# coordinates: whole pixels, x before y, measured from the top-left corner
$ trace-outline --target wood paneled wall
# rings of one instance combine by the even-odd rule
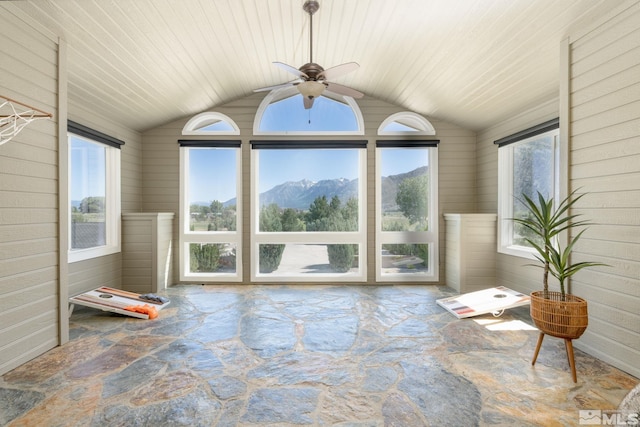
[[[58,301],[59,285],[58,277],[59,255],[58,224],[58,103],[58,49],[57,38],[38,31],[28,25],[23,14],[7,5],[0,17],[0,27],[3,33],[0,48],[0,94],[31,105],[53,114],[53,118],[32,122],[10,141],[0,146],[0,374],[5,372],[54,347],[59,343],[60,314]]]
[[[570,171],[570,189],[590,193],[581,200],[575,212],[598,224],[589,229],[575,250],[575,260],[593,260],[606,263],[610,267],[597,267],[577,274],[572,282],[572,292],[588,300],[590,325],[582,338],[575,343],[577,347],[640,377],[640,261],[640,2],[627,2],[629,6],[620,8],[569,40],[569,57]]]
[[[66,131],[66,117],[126,141],[122,151],[122,212],[140,211],[142,195],[141,134],[107,121],[90,107],[66,104],[65,45],[52,33],[9,2],[3,2],[0,23],[2,38],[0,45],[0,93],[53,114],[53,119],[36,121],[27,126],[12,141],[0,146],[0,374],[5,372],[62,343],[67,339],[67,297],[102,285],[120,287],[121,278],[121,255],[117,254],[66,265],[66,225],[68,193],[66,175],[67,162]]]

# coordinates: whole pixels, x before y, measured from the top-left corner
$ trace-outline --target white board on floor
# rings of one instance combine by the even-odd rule
[[[72,310],[73,304],[76,304],[101,310],[144,319],[150,319],[148,314],[125,310],[125,307],[148,304],[156,308],[158,311],[167,306],[170,302],[161,303],[142,299],[140,294],[107,287],[101,287],[70,298],[69,302],[72,306],[70,310],[70,315]]]
[[[510,289],[502,286],[482,290],[445,298],[437,300],[437,304],[444,308],[458,318],[465,318],[490,313],[499,313],[503,310],[520,306],[527,305],[530,303],[530,297],[519,292]]]

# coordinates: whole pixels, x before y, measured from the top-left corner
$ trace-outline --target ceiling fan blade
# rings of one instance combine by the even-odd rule
[[[306,74],[302,72],[298,69],[294,67],[284,63],[280,62],[274,62],[272,63],[284,70],[298,77],[303,78],[309,78]]]
[[[329,68],[323,71],[319,74],[317,78],[319,79],[323,78],[327,80],[332,80],[336,78],[351,72],[359,68],[359,64],[355,62],[345,63],[340,65]]]
[[[301,82],[301,80],[300,79],[296,79],[285,83],[279,84],[266,87],[259,88],[254,90],[253,92],[260,92],[269,91],[295,85]]]
[[[305,110],[306,109],[311,109],[315,98],[311,98],[305,97],[303,95],[303,101]]]
[[[364,95],[363,93],[349,87],[334,83],[328,82],[324,82],[326,86],[326,90],[340,95],[347,96],[358,99],[363,97]]]

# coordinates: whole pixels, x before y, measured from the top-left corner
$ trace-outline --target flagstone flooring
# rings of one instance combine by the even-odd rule
[[[434,300],[454,294],[451,288],[440,286],[219,286],[181,285],[165,291],[172,303],[154,320],[141,320],[77,306],[70,320],[71,341],[0,377],[0,425],[17,426],[409,426],[578,426],[580,410],[614,410],[639,380],[580,351],[576,351],[578,383],[572,382],[562,340],[546,338],[535,366],[530,364],[538,333],[531,326],[527,306],[505,311],[502,317],[485,316],[459,320],[438,306]]]

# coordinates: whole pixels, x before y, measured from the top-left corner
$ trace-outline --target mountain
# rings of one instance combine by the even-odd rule
[[[317,182],[306,180],[286,182],[278,185],[267,191],[260,194],[260,207],[274,203],[283,208],[292,208],[302,210],[307,210],[313,201],[318,197],[325,195],[329,202],[336,194],[344,205],[350,197],[357,197],[358,179],[351,180],[344,178],[323,180]],[[427,166],[402,174],[394,175],[382,178],[382,206],[385,211],[398,209],[395,200],[399,183],[405,179],[425,174],[429,171]],[[225,206],[236,205],[236,198],[224,202]]]
[[[342,178],[339,179],[323,180],[316,182],[305,180],[294,182],[286,182],[276,186],[260,195],[260,207],[274,203],[283,208],[292,208],[302,210],[307,210],[314,200],[319,197],[325,194],[329,201],[335,196],[339,197],[343,204],[351,197],[357,197],[357,189],[358,179],[350,180]]]
[[[399,184],[405,179],[427,174],[428,172],[428,165],[403,174],[393,175],[386,177],[382,177],[381,183],[382,205],[382,211],[394,211],[399,209],[396,203],[396,197]]]

